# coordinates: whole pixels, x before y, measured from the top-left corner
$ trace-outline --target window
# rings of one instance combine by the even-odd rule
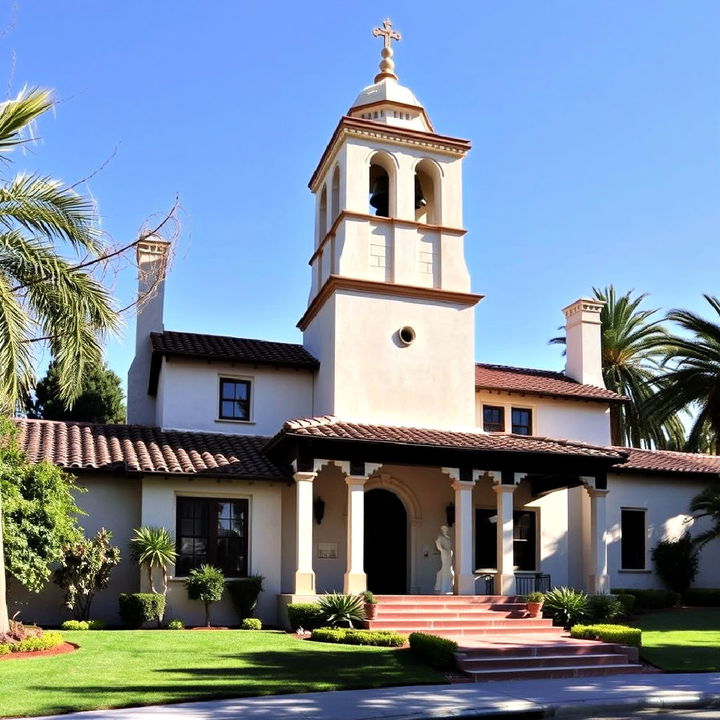
[[[203,498],[179,497],[177,501],[177,545],[176,576],[183,577],[192,569],[197,568],[204,563],[211,564],[221,569],[226,577],[242,577],[247,575],[248,569],[247,547],[248,525],[248,500],[238,500]]]
[[[250,406],[251,384],[250,380],[242,380],[230,378],[220,378],[220,387],[219,418],[224,419],[250,421]]]
[[[632,570],[646,570],[646,511],[642,509],[623,509],[621,511],[621,569]]]
[[[504,432],[504,408],[495,406],[483,405],[483,428],[485,432]]]
[[[536,512],[519,510],[513,513],[513,529],[514,565],[516,570],[525,571],[536,571],[537,555],[536,530],[537,524]],[[497,515],[496,510],[484,509],[476,509],[475,540],[475,568],[497,568]]]
[[[512,408],[511,414],[512,418],[512,433],[522,435],[532,435],[532,411],[528,409]]]

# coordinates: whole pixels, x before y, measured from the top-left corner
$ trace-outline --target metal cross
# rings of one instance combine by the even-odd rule
[[[391,48],[391,41],[393,40],[400,41],[402,36],[399,32],[392,29],[392,24],[390,19],[386,18],[383,23],[383,27],[373,29],[372,33],[374,37],[383,36],[384,44],[384,48],[389,49]]]

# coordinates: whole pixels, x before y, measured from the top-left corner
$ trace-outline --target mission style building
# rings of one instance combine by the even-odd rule
[[[390,42],[396,35],[386,20],[380,72],[342,116],[309,182],[316,204],[314,243],[308,250],[311,271],[309,302],[299,321],[302,345],[166,330],[162,319],[168,243],[151,237],[139,246],[140,290],[155,289],[137,317],[136,354],[129,373],[127,425],[21,420],[21,439],[32,460],[48,459],[74,473],[89,491],[77,499],[88,515],[81,520],[88,534],[107,526],[126,557],[132,530],[143,525],[167,527],[177,540],[178,561],[170,570],[167,616],[200,623],[201,606],[188,600],[182,578],[202,563],[217,565],[229,579],[260,573],[266,579],[257,614],[268,623],[283,623],[283,604],[327,591],[432,594],[441,560],[434,541],[444,524],[454,539],[455,594],[514,594],[561,584],[603,593],[614,587],[658,587],[649,556],[657,541],[685,532],[689,500],[720,473],[720,459],[709,456],[611,447],[610,411],[626,399],[605,389],[601,372],[599,302],[582,298],[566,306],[567,362],[564,372],[504,367],[474,361],[475,308],[483,296],[473,293],[464,255],[462,165],[471,143],[437,133],[418,99],[395,76]],[[125,558],[95,602],[93,616],[117,622],[117,593],[138,591],[143,583],[139,569]],[[67,618],[57,587],[38,595],[15,597],[24,619],[48,623]],[[704,552],[697,586],[720,587],[720,566],[707,560],[720,549],[716,540]],[[220,624],[238,622],[229,602],[224,599],[213,619]]]

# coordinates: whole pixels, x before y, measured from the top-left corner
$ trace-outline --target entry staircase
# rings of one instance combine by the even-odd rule
[[[557,678],[639,672],[642,668],[638,663],[637,649],[613,644],[572,639],[560,628],[554,627],[550,619],[528,617],[523,600],[519,596],[377,595],[377,617],[367,623],[370,629],[389,630],[406,633],[423,632],[453,639],[459,644],[456,659],[457,667],[476,681],[542,678]]]

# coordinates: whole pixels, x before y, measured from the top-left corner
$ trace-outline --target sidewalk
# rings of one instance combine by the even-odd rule
[[[75,713],[52,717],[62,720],[148,720],[152,718],[178,718],[182,720],[288,719],[307,720],[416,720],[450,718],[465,718],[519,715],[525,717],[587,716],[591,714],[649,708],[679,708],[720,707],[720,673],[700,674],[647,674],[589,677],[573,679],[478,683],[402,687],[261,697]]]

